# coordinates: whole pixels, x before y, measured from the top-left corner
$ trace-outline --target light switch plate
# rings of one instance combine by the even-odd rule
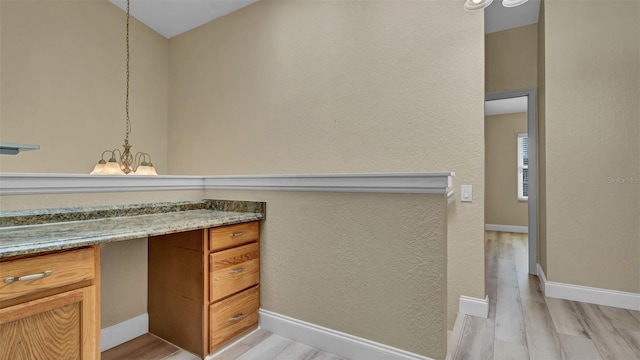
[[[461,185],[461,202],[472,202],[473,198],[473,194],[472,185]]]

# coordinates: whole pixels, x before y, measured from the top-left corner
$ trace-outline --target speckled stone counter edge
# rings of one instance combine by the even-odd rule
[[[163,213],[207,209],[221,211],[256,213],[266,216],[266,203],[260,202],[205,199],[198,201],[167,202],[89,207],[46,209],[0,212],[0,227],[19,226],[53,223],[72,221],[92,220],[104,218],[132,216]]]
[[[209,209],[220,211],[240,212],[253,213],[258,213],[263,215],[263,218],[266,217],[266,202],[239,201],[231,200],[219,200],[208,199],[202,200],[209,204]]]

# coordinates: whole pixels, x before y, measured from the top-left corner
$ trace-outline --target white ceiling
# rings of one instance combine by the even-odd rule
[[[256,0],[131,0],[130,9],[131,15],[167,38],[175,36],[258,1]],[[500,0],[495,0],[485,11],[485,33],[489,33],[526,25],[537,23],[540,4],[540,0],[531,0],[520,6],[513,8],[505,8]],[[126,0],[110,0],[113,4],[126,11]]]
[[[221,17],[251,4],[259,0],[131,0],[130,5],[130,14],[137,19],[165,37],[170,38],[204,24],[216,18]],[[109,0],[114,4],[126,12],[126,0]]]
[[[528,96],[523,96],[521,97],[511,98],[495,100],[485,101],[485,115],[496,115],[512,113],[527,112],[527,104]]]

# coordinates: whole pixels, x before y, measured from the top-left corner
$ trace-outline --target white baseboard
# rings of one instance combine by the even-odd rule
[[[487,318],[489,310],[489,297],[487,296],[483,299],[475,298],[461,295],[459,301],[459,314],[463,314],[470,315],[482,318]]]
[[[538,273],[541,284],[541,288],[545,296],[549,297],[582,302],[586,303],[602,305],[632,310],[640,311],[640,294],[606,289],[589,287],[577,285],[548,281],[540,264],[537,264]]]
[[[546,296],[545,289],[545,285],[547,282],[547,280],[544,271],[539,263],[536,264],[537,269],[537,273],[540,287],[541,291],[544,296]]]
[[[488,231],[515,232],[513,233],[528,233],[528,227],[526,226],[501,225],[499,224],[485,224],[485,230]]]
[[[148,313],[143,314],[138,316],[124,321],[101,330],[100,337],[100,344],[101,352],[105,351],[149,332],[149,322]]]
[[[322,350],[330,352],[336,355],[354,360],[432,360],[430,358],[361,338],[275,313],[260,308],[259,318],[261,328],[273,333]]]

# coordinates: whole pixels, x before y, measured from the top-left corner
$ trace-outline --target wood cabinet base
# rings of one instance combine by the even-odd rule
[[[149,332],[186,350],[204,357],[232,340],[256,327],[258,323],[259,293],[259,222],[243,224],[150,237],[148,248],[148,298]]]
[[[65,359],[91,360],[100,358],[99,347],[99,297],[98,292],[99,272],[99,245],[92,248],[38,256],[10,261],[14,265],[18,262],[24,263],[24,267],[17,267],[15,271],[16,276],[22,276],[26,274],[42,272],[44,268],[38,267],[39,259],[46,259],[43,264],[73,275],[77,273],[78,263],[62,263],[58,262],[76,254],[91,254],[83,269],[88,269],[85,274],[77,279],[76,289],[66,291],[73,286],[68,280],[61,282],[61,292],[52,294],[56,289],[50,285],[51,281],[38,283],[37,280],[28,280],[13,288],[7,286],[2,290],[5,297],[18,292],[21,296],[10,301],[14,304],[0,308],[0,360]],[[86,286],[88,280],[93,285]],[[30,290],[22,290],[27,285]],[[8,266],[4,270],[8,270],[12,267]]]

